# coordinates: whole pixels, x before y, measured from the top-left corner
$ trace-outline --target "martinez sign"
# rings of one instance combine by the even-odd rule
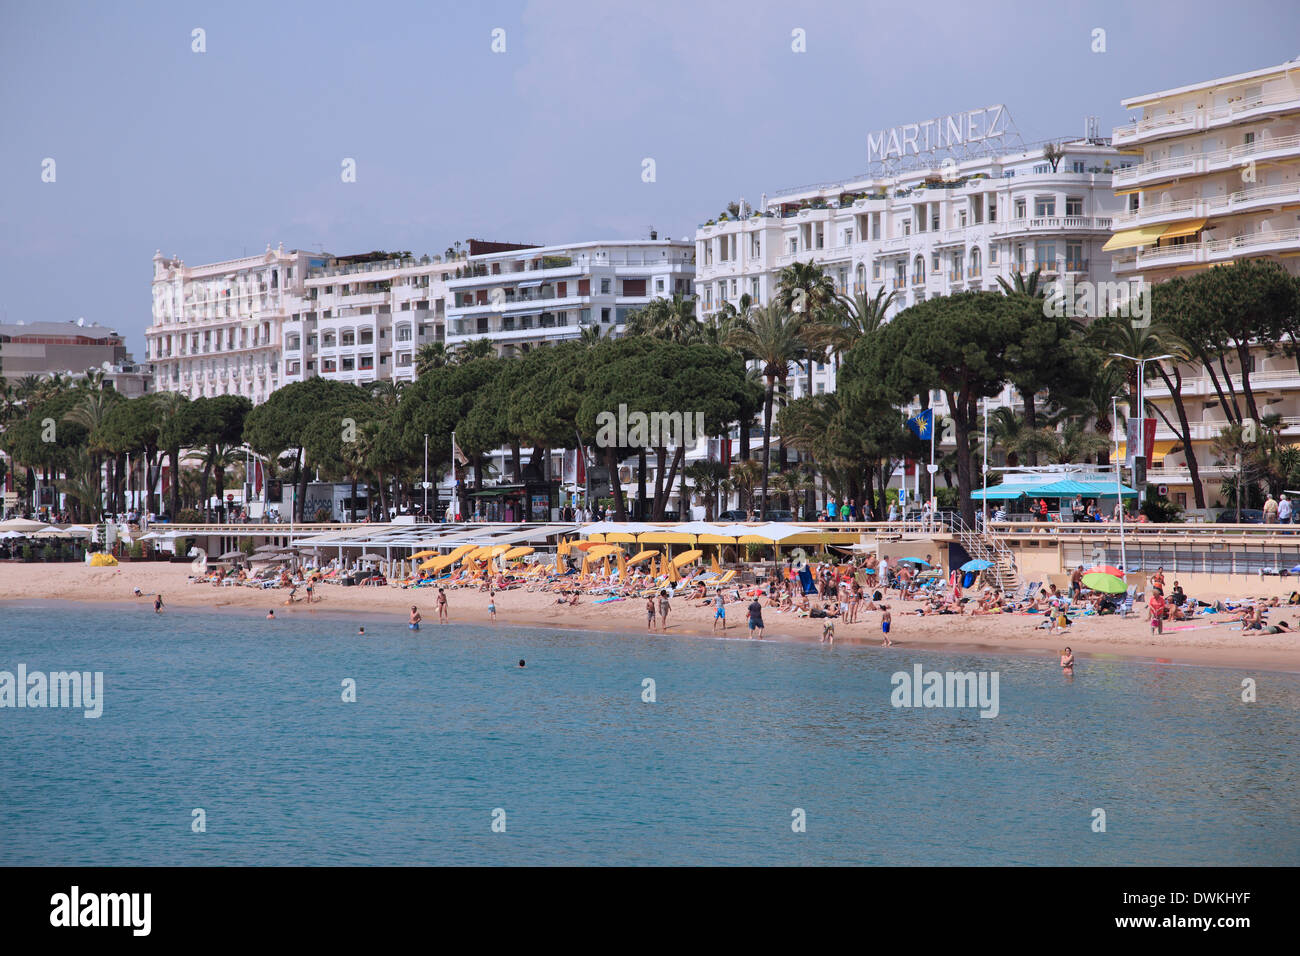
[[[1004,105],[994,105],[980,109],[954,114],[923,122],[904,125],[868,134],[868,162],[951,149],[988,140],[998,140],[1007,134],[1009,118]]]

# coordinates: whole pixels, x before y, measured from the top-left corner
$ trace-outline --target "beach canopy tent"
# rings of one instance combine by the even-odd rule
[[[30,535],[38,531],[44,530],[50,526],[38,521],[20,518],[12,518],[6,521],[0,522],[0,531],[12,531],[27,535]]]
[[[1086,498],[1114,497],[1117,492],[1117,484],[1112,480],[1082,480],[1057,476],[1033,475],[1014,475],[1006,477],[1002,484],[972,492],[972,500],[1013,500],[1025,495],[1036,498],[1072,498],[1077,495]],[[1136,497],[1136,489],[1121,485],[1118,492],[1125,497]]]

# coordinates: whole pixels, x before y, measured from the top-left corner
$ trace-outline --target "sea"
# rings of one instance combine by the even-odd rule
[[[1203,667],[1081,656],[1073,675],[1063,675],[1055,657],[745,640],[737,630],[727,639],[427,622],[417,633],[398,617],[303,612],[271,622],[259,614],[128,605],[18,603],[0,604],[0,794],[0,865],[1296,865],[1300,852],[1300,676],[1248,668]],[[103,675],[95,707],[16,707],[18,667],[29,675],[72,671]],[[980,675],[997,708],[947,693],[949,673]],[[903,681],[944,681],[929,702]]]

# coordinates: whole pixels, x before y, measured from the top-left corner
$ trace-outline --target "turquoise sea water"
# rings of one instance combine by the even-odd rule
[[[400,620],[318,616],[270,621],[246,614],[19,603],[0,606],[0,671],[102,670],[105,708],[97,720],[73,710],[0,709],[0,864],[1300,864],[1300,677],[1287,674],[1083,659],[1072,682],[1062,677],[1054,659],[530,629],[431,625],[414,634]],[[983,720],[974,709],[895,709],[889,675],[917,664],[929,670],[997,671],[1000,715]],[[1242,677],[1258,681],[1258,703],[1240,702]],[[206,812],[206,833],[191,832],[193,809]],[[1106,812],[1106,833],[1091,831],[1094,807]],[[357,702],[342,702],[343,680],[356,680]],[[655,680],[656,703],[642,701],[644,678]],[[796,807],[806,814],[806,833],[791,830]],[[492,832],[493,810],[504,810],[505,833]]]

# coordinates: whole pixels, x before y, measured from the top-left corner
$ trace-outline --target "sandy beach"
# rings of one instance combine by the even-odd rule
[[[1167,624],[1164,636],[1153,636],[1141,606],[1138,614],[1125,620],[1110,616],[1078,619],[1068,635],[1052,636],[1036,629],[1040,615],[916,616],[913,602],[892,601],[892,636],[897,647],[1053,655],[1068,643],[1078,657],[1111,656],[1181,663],[1300,672],[1300,633],[1270,635],[1243,631],[1235,623],[1210,624],[1219,618],[1204,617],[1188,624]],[[263,613],[274,608],[277,617],[320,614],[323,618],[343,614],[361,625],[408,613],[411,604],[419,606],[428,630],[437,630],[434,588],[317,586],[310,606],[299,588],[297,602],[287,604],[288,591],[190,583],[188,564],[141,563],[99,568],[78,564],[7,564],[0,565],[0,602],[23,600],[150,604],[155,593],[162,592],[167,614],[183,613],[185,608],[226,609]],[[645,633],[644,602],[632,599],[594,606],[586,598],[578,607],[557,606],[555,593],[510,590],[496,594],[497,622],[490,622],[487,593],[461,588],[448,592],[451,621],[507,628],[514,626],[569,628],[633,634]],[[674,599],[666,633],[671,636],[722,636],[747,639],[744,604],[728,604],[726,633],[712,629],[713,609],[682,598]],[[823,621],[765,609],[766,638],[781,641],[819,642]],[[860,614],[857,624],[836,623],[836,643],[878,646],[881,639],[879,612]],[[1300,608],[1277,607],[1269,619],[1295,621]],[[133,595],[138,586],[145,596]]]

